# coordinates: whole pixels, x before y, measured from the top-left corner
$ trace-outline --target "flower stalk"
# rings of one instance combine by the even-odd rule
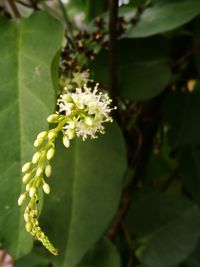
[[[44,131],[38,134],[36,139],[34,142],[34,146],[37,150],[34,154],[31,161],[24,164],[22,168],[23,178],[22,176],[22,181],[25,186],[25,192],[21,194],[18,200],[18,205],[21,206],[29,197],[29,200],[24,212],[25,228],[33,237],[41,242],[52,254],[57,255],[58,251],[52,244],[49,239],[41,229],[39,225],[38,216],[39,216],[38,201],[38,192],[41,187],[45,194],[50,194],[51,189],[47,181],[52,172],[52,168],[50,162],[53,158],[56,150],[55,145],[55,141],[60,131],[63,136],[63,145],[68,149],[72,140],[76,137],[81,137],[84,141],[89,137],[93,139],[98,137],[96,133],[104,133],[104,127],[102,123],[112,121],[110,113],[113,108],[109,107],[112,101],[107,94],[98,91],[98,84],[96,84],[94,88],[88,87],[87,83],[80,87],[77,88],[73,91],[68,91],[66,87],[64,91],[57,102],[58,106],[58,112],[50,115],[47,119],[48,122],[56,124],[56,127],[47,131]]]

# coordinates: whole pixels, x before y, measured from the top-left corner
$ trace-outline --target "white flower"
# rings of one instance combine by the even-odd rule
[[[59,112],[63,112],[67,115],[74,115],[73,117],[74,127],[73,131],[77,137],[82,137],[84,141],[87,137],[96,138],[97,132],[104,133],[104,126],[101,124],[108,121],[112,121],[112,118],[110,117],[110,113],[113,108],[109,107],[112,101],[106,93],[99,92],[97,88],[98,88],[98,83],[93,90],[85,84],[82,88],[76,88],[76,92],[68,92],[60,97],[58,100]],[[71,134],[72,129],[69,122],[73,120],[70,118],[63,128],[68,138]]]

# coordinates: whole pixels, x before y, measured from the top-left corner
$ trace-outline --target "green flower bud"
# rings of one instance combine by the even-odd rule
[[[70,102],[68,103],[72,102],[73,102],[73,101],[72,97],[66,94],[63,95],[63,100],[66,102]]]
[[[31,177],[31,173],[27,173],[23,176],[22,180],[25,185],[27,182],[29,182],[29,181]]]
[[[39,138],[45,139],[47,136],[48,132],[47,131],[43,131],[41,132],[37,135],[37,139],[41,139]]]
[[[36,188],[35,187],[31,187],[29,190],[29,195],[31,199],[35,194],[36,192]]]
[[[23,195],[22,193],[18,199],[18,204],[20,207],[23,203],[26,197],[26,196],[25,192]]]
[[[31,162],[28,162],[24,164],[22,168],[22,172],[24,173],[28,171],[29,170],[31,166]]]
[[[43,184],[43,189],[44,193],[49,194],[50,192],[50,186],[46,183]]]
[[[36,172],[36,176],[39,177],[42,175],[43,171],[43,169],[42,168],[38,168]]]
[[[76,123],[72,120],[68,122],[70,130],[71,129],[75,129],[76,125]]]
[[[26,223],[26,224],[25,228],[26,226],[26,231],[29,232],[31,232],[32,228],[32,224],[33,223],[30,222]]]
[[[24,213],[24,218],[25,222],[29,222],[30,220],[31,219],[29,214],[28,213]]]
[[[40,152],[36,152],[33,156],[32,159],[32,163],[35,164],[39,161],[41,154]]]
[[[68,134],[69,139],[72,140],[75,136],[75,131],[73,129],[69,129]]]
[[[92,126],[93,124],[93,119],[91,117],[87,117],[85,118],[85,122],[88,126]]]
[[[63,143],[66,148],[69,148],[70,146],[70,142],[68,137],[66,136],[64,136],[62,140],[63,140]]]
[[[45,173],[46,177],[50,177],[51,175],[52,169],[51,165],[47,165],[45,169]]]
[[[47,153],[47,159],[50,160],[52,159],[55,153],[55,149],[54,148],[50,148]]]
[[[29,191],[31,187],[30,183],[29,182],[26,186],[26,191]]]
[[[50,123],[54,123],[58,122],[59,116],[58,114],[50,114],[52,115],[48,116],[47,121]]]
[[[39,146],[43,143],[44,139],[42,138],[37,138],[34,143],[34,147],[38,147]]]
[[[49,132],[48,135],[48,139],[50,140],[54,140],[56,138],[57,134],[57,133],[53,130]]]

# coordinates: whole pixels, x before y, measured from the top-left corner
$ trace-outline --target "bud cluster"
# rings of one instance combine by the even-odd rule
[[[62,141],[65,147],[69,149],[71,140],[76,137],[80,137],[84,140],[89,137],[92,138],[97,138],[97,132],[104,133],[104,127],[102,124],[105,122],[112,121],[110,114],[112,108],[110,108],[111,100],[106,93],[98,92],[98,83],[93,90],[85,84],[83,87],[78,88],[73,92],[65,91],[60,97],[57,102],[58,106],[58,113],[52,114],[47,118],[47,122],[56,124],[56,127],[47,131],[44,131],[38,134],[36,139],[34,142],[34,146],[37,150],[34,154],[31,161],[24,164],[22,168],[23,178],[22,176],[22,181],[25,186],[25,192],[21,194],[18,200],[18,204],[20,207],[29,196],[29,202],[25,210],[24,217],[26,225],[26,230],[34,237],[40,241],[49,251],[55,255],[58,253],[47,237],[42,231],[39,225],[38,218],[39,212],[37,202],[38,204],[38,191],[41,187],[46,195],[50,193],[50,187],[47,181],[51,174],[52,170],[50,162],[55,153],[55,140],[60,131],[63,135]]]

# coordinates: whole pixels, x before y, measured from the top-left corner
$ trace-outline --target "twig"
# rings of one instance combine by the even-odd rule
[[[13,13],[16,18],[21,18],[21,16],[18,10],[16,4],[15,6],[14,0],[7,0],[10,7]]]
[[[174,63],[172,67],[174,68],[181,64],[188,59],[198,52],[200,49],[200,43],[199,43],[196,45],[179,59]]]
[[[37,5],[37,2],[34,0],[29,0],[30,3],[35,11],[38,11],[39,9]]]
[[[116,102],[116,98],[115,94],[117,87],[117,29],[118,5],[118,0],[109,0],[109,76],[110,74],[109,81],[110,85],[109,83],[110,94],[114,101],[115,102]]]
[[[72,24],[71,23],[68,17],[67,13],[65,9],[65,7],[62,2],[61,0],[58,0],[62,13],[65,23],[67,31],[67,38],[72,47],[75,47],[72,36],[73,36]]]

